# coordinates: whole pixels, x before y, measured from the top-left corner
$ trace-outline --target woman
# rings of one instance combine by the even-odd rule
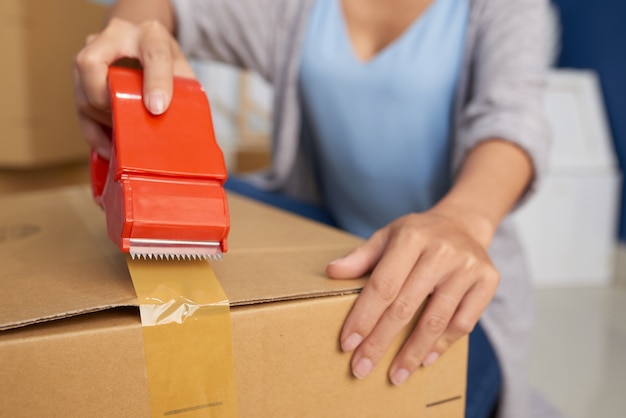
[[[354,278],[371,271],[371,277],[345,322],[340,338],[342,350],[353,353],[351,363],[354,376],[364,379],[378,363],[391,342],[429,294],[430,299],[413,332],[389,368],[389,379],[400,386],[418,367],[429,367],[453,342],[473,331],[479,319],[497,353],[503,378],[499,415],[505,417],[531,417],[527,379],[526,346],[531,320],[531,291],[513,229],[505,215],[535,188],[546,160],[547,136],[540,105],[544,58],[546,2],[540,0],[119,0],[104,31],[89,37],[85,48],[78,54],[75,67],[76,98],[82,130],[90,145],[107,157],[111,145],[104,126],[111,124],[105,79],[108,66],[121,57],[138,58],[145,70],[144,104],[154,115],[165,112],[171,99],[172,74],[194,77],[183,55],[219,60],[257,71],[275,87],[272,169],[249,180],[261,189],[278,191],[290,197],[323,204],[340,227],[369,238],[364,244],[327,266],[327,274],[334,279]],[[473,407],[468,396],[468,417]]]

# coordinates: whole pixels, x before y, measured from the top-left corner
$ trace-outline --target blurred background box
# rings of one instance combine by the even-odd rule
[[[73,57],[84,44],[87,35],[100,30],[107,10],[104,5],[84,0],[1,0],[0,5],[0,46],[3,56],[0,74],[0,168],[25,168],[49,166],[87,158],[88,149],[82,140],[74,110],[72,78]]]
[[[269,144],[259,144],[257,145],[243,145],[238,148],[234,157],[234,164],[236,174],[242,174],[260,171],[270,166],[271,162],[271,158],[269,148]]]
[[[88,162],[77,162],[52,167],[36,168],[27,170],[19,169],[0,169],[0,195],[17,192],[30,191],[47,188],[55,188],[73,185],[86,184],[90,182],[90,168]]]
[[[580,285],[610,285],[614,275],[620,200],[621,177],[605,112],[599,81],[595,72],[580,70],[552,70],[548,76],[546,93],[544,102],[553,140],[549,172],[535,197],[515,215],[533,281],[536,285],[546,287]]]

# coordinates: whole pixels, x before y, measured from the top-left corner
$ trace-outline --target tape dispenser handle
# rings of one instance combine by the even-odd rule
[[[90,171],[92,194],[97,204],[102,205],[101,199],[107,179],[110,161],[101,156],[94,150],[92,149],[90,159]]]

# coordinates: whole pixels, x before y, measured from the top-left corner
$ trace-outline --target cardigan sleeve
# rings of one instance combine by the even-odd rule
[[[475,39],[469,65],[469,85],[458,123],[456,143],[453,159],[454,172],[458,172],[468,153],[480,142],[494,138],[502,139],[515,144],[527,153],[533,164],[533,179],[518,205],[534,192],[547,167],[549,146],[549,133],[543,110],[543,91],[547,60],[549,10],[546,0],[490,0],[482,3],[482,7],[473,18],[477,19]]]
[[[271,83],[275,71],[272,61],[275,48],[280,46],[288,28],[290,15],[294,13],[294,1],[287,2],[282,0],[171,0],[175,13],[177,38],[183,51],[188,57],[215,60],[255,71]]]

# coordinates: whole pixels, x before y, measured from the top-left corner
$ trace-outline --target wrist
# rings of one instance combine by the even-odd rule
[[[447,217],[457,224],[486,249],[489,247],[497,228],[497,221],[493,219],[487,214],[467,204],[457,202],[447,201],[444,199],[432,208],[431,211],[437,214]]]

